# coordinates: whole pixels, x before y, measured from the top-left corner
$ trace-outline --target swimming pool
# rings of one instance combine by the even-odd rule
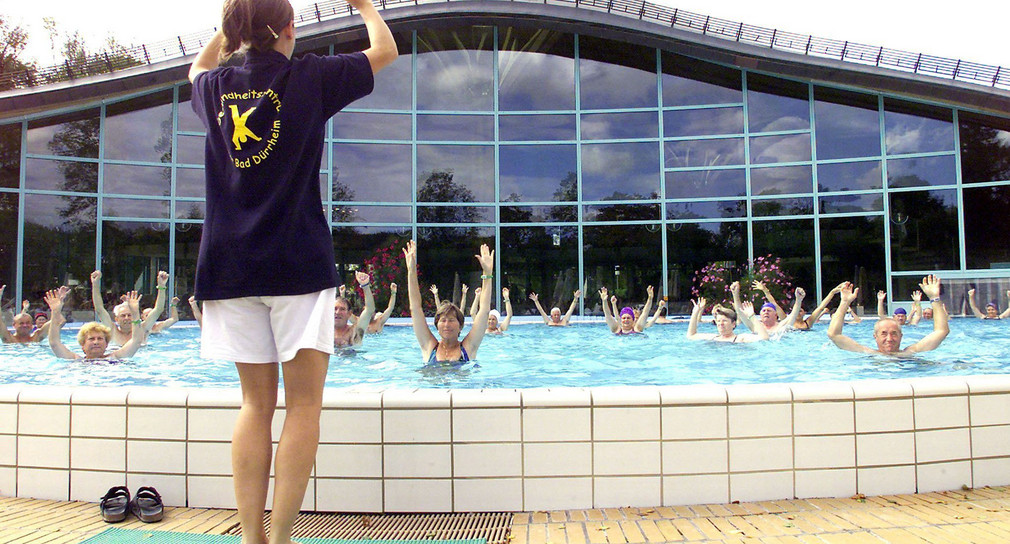
[[[583,323],[563,328],[530,323],[513,325],[505,335],[485,335],[474,367],[455,368],[423,365],[411,326],[388,325],[381,334],[367,336],[362,348],[333,355],[326,386],[373,390],[389,388],[508,388],[769,383],[1010,373],[1010,322],[951,319],[951,333],[939,349],[907,361],[869,357],[839,350],[826,338],[826,320],[808,332],[792,331],[776,341],[742,345],[686,341],[686,322],[653,326],[642,336],[614,337],[602,322]],[[192,326],[177,326],[151,338],[148,345],[132,359],[120,364],[84,363],[55,359],[45,343],[35,346],[4,345],[1,349],[7,364],[0,365],[0,383],[63,385],[192,387],[237,387],[237,376],[231,363],[199,358],[199,329]],[[871,346],[873,320],[846,326],[846,334]],[[931,331],[931,324],[905,328],[904,346],[912,343]],[[73,347],[75,330],[64,330],[64,343]]]

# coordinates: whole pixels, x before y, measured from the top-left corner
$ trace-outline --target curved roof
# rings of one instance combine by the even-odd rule
[[[931,56],[936,73],[952,72],[951,79],[905,71],[903,52],[843,43],[839,58],[828,58],[838,43],[765,29],[662,8],[643,2],[630,2],[626,0],[552,1],[558,3],[532,3],[495,0],[465,0],[431,3],[401,0],[384,2],[382,15],[394,32],[472,24],[526,24],[567,32],[584,34],[657,48],[726,65],[826,84],[924,100],[990,113],[1010,112],[1010,91],[960,80],[965,74],[960,61],[951,69]],[[194,53],[109,73],[43,86],[0,93],[0,110],[6,118],[66,107],[172,85],[185,80]],[[295,15],[300,22],[297,51],[312,50],[339,40],[366,36],[360,16],[347,14],[347,4],[338,10],[335,1],[318,4]],[[992,83],[1002,82],[1000,68],[963,64],[974,71],[968,79],[977,82],[984,68],[994,72]],[[211,31],[190,37],[195,44],[178,40],[179,49],[195,51],[210,37]],[[914,68],[919,71],[920,55]],[[890,64],[899,69],[880,66]]]

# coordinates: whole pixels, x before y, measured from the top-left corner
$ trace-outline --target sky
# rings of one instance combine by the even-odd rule
[[[655,3],[723,19],[796,33],[964,60],[972,62],[1010,67],[1010,49],[1005,43],[1006,21],[1010,20],[1010,3],[990,0],[966,0],[926,9],[923,4],[882,0],[849,0],[845,2],[813,2],[803,0],[651,0]],[[98,3],[64,0],[0,0],[0,14],[29,30],[30,40],[27,56],[46,66],[60,61],[42,25],[42,17],[53,17],[63,32],[80,31],[91,49],[100,49],[110,35],[126,46],[157,42],[172,37],[210,29],[219,25],[221,3],[214,0],[173,0],[169,2],[138,2],[134,0],[102,0]],[[291,0],[296,10],[312,3],[301,0]],[[951,13],[950,5],[956,5],[959,13]]]

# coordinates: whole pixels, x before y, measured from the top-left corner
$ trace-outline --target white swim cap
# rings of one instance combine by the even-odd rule
[[[501,319],[501,315],[499,311],[494,309],[493,309],[489,311],[489,317],[493,316],[494,317],[498,320],[500,321]]]

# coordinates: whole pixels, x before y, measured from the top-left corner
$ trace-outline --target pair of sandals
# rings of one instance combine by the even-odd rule
[[[164,510],[162,498],[154,487],[140,487],[132,500],[127,486],[116,486],[109,489],[100,501],[100,511],[104,521],[110,523],[122,522],[130,512],[141,521],[147,523],[162,521]]]

